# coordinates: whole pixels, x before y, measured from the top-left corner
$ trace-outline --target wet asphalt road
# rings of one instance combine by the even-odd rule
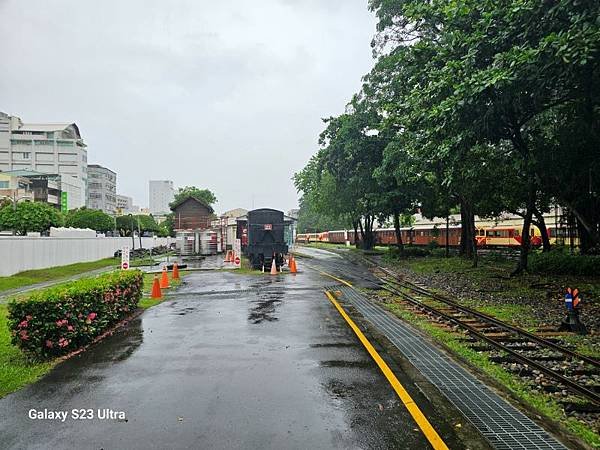
[[[224,272],[198,272],[188,275],[185,283],[176,294],[130,323],[126,328],[80,355],[61,364],[42,380],[0,401],[0,448],[88,448],[92,449],[139,448],[304,448],[428,448],[426,440],[375,364],[323,293],[322,287],[332,283],[316,271],[307,268],[299,275],[240,275]],[[76,420],[69,416],[64,422],[28,419],[28,410],[51,410],[94,409],[95,419]],[[96,416],[99,408],[125,412],[126,420],[101,420]]]

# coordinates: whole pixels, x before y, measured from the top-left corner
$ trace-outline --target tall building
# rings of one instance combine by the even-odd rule
[[[11,176],[18,177],[29,180],[32,191],[34,194],[34,200],[48,203],[56,207],[66,211],[83,206],[85,206],[85,193],[81,181],[72,176],[66,174],[62,174],[43,173],[38,171],[28,170],[12,170],[1,173]]]
[[[83,141],[79,129],[75,123],[46,123],[42,124],[24,123],[19,117],[0,112],[0,171],[22,170],[35,171],[48,174],[57,174],[71,177],[70,183],[78,186],[83,193],[83,202],[78,206],[83,206],[87,199],[87,147]]]
[[[108,214],[112,215],[116,215],[117,205],[116,180],[117,174],[108,168],[99,165],[91,164],[88,167],[88,176],[89,180],[88,184],[89,196],[88,208],[101,210]]]
[[[116,197],[116,210],[117,215],[135,214],[139,214],[139,206],[133,205],[133,198],[128,196],[118,194]]]
[[[169,204],[174,200],[175,192],[172,181],[168,180],[149,180],[149,206],[150,212],[154,215],[164,215],[170,213],[170,209]]]

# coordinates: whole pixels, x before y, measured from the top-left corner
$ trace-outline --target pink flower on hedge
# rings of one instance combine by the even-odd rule
[[[27,331],[28,330],[23,330],[19,332],[20,338],[23,340],[28,340],[29,338]]]
[[[87,319],[94,320],[96,318],[97,314],[94,312],[90,312],[92,313],[89,313],[87,317],[89,318]]]
[[[24,320],[20,322],[18,326],[20,328],[27,328],[28,324],[28,321],[26,320]]]
[[[56,321],[56,325],[59,327],[61,327],[68,324],[68,320],[67,319],[64,319]]]
[[[28,321],[32,319],[32,316],[30,315],[26,315],[26,320]]]
[[[53,344],[54,345],[52,341],[50,340],[46,340],[45,345],[49,348],[53,348]]]
[[[74,327],[70,325],[68,325],[67,328],[68,331],[73,331],[74,329]]]
[[[58,344],[61,348],[64,347],[68,346],[70,342],[69,340],[63,337],[61,339],[60,337]]]

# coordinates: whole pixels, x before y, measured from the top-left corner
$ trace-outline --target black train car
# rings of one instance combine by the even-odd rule
[[[248,237],[247,246],[245,252],[254,268],[261,268],[264,266],[266,270],[270,269],[274,257],[278,269],[284,262],[284,256],[288,251],[288,247],[285,240],[284,233],[284,216],[283,212],[266,208],[248,211],[247,218],[247,233]]]

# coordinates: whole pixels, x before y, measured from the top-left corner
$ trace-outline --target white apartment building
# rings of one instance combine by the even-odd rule
[[[170,213],[169,203],[170,203],[174,200],[175,192],[173,185],[173,181],[167,180],[149,180],[149,210],[154,215],[164,215]]]
[[[135,214],[139,214],[139,206],[133,205],[133,198],[129,196],[121,195],[118,194],[116,197],[116,203],[117,215]]]
[[[83,193],[81,201],[73,202],[72,207],[85,206],[88,193],[87,154],[86,146],[75,123],[46,123],[42,124],[24,123],[19,117],[0,112],[0,171],[27,170],[51,174],[66,175],[62,177],[71,185],[75,185],[74,190],[79,188]]]
[[[90,164],[88,167],[88,176],[89,180],[88,185],[89,197],[88,208],[101,210],[110,215],[115,215],[117,211],[117,205],[116,182],[117,174],[113,171],[100,165]]]

